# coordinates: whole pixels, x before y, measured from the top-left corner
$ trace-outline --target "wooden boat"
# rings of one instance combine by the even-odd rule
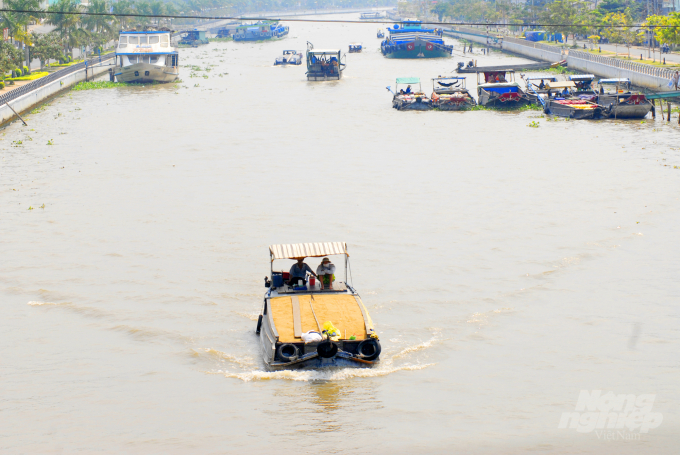
[[[363,49],[361,43],[350,43],[349,46],[349,53],[361,53]]]
[[[377,38],[384,38],[385,36],[385,34],[383,30],[382,29],[378,29],[377,32]]]
[[[343,56],[340,49],[314,49],[312,44],[308,42],[308,48],[306,53],[307,67],[307,79],[310,81],[317,81],[340,80],[347,63],[342,62]]]
[[[489,72],[506,71],[510,70],[515,71],[536,71],[566,65],[566,60],[552,63],[533,63],[498,66],[488,66],[484,67],[476,66],[464,66],[464,62],[458,62],[457,73],[470,73]]]
[[[526,85],[526,93],[529,99],[532,104],[542,104],[538,98],[542,95],[547,95],[548,89],[547,85],[552,82],[553,83],[557,82],[557,77],[540,77],[534,77],[524,78]]]
[[[363,20],[374,20],[381,19],[385,17],[382,12],[364,12],[360,14],[360,19]]]
[[[476,102],[469,92],[466,87],[466,78],[462,77],[440,77],[432,79],[433,83],[433,92],[431,97],[433,107],[438,109],[447,111],[454,110],[465,110],[476,105]]]
[[[451,57],[453,46],[446,45],[436,29],[423,29],[421,21],[415,20],[408,20],[388,28],[389,36],[381,44],[381,51],[384,56],[388,58],[410,59],[423,58],[434,58]]]
[[[399,110],[419,110],[417,111],[431,110],[433,106],[432,102],[422,90],[420,79],[415,77],[396,78],[395,92],[393,92],[390,87],[386,87],[393,95],[393,108]],[[411,85],[418,85],[418,89],[411,89]],[[406,89],[400,89],[400,85],[402,87],[406,86]]]
[[[608,115],[607,111],[597,104],[590,101],[577,98],[568,98],[555,97],[546,100],[545,113],[555,115],[562,117],[574,119],[597,119],[606,118]]]
[[[180,32],[180,36],[181,38],[178,43],[178,46],[191,47],[197,47],[200,45],[204,45],[209,43],[209,42],[206,36],[207,31],[198,30],[194,29],[188,31]]]
[[[616,79],[600,79],[598,83],[600,88],[596,103],[610,110],[610,118],[619,119],[640,119],[645,117],[648,113],[652,111],[653,106],[643,93],[636,92],[631,91],[631,81],[626,78],[620,78]]]
[[[347,367],[369,367],[379,362],[381,346],[370,316],[357,291],[346,281],[348,262],[347,246],[343,242],[270,245],[271,276],[265,279],[265,285],[268,289],[264,296],[264,307],[258,319],[256,332],[259,336],[262,357],[267,368],[273,370],[300,368]],[[312,285],[311,280],[302,286],[287,284],[284,279],[286,272],[274,272],[274,261],[301,258],[315,258],[334,255],[345,256],[345,282],[334,282],[332,289],[321,290],[318,281]],[[318,341],[309,341],[309,337],[316,337]],[[323,327],[332,327],[325,331]]]
[[[244,24],[237,27],[233,35],[234,41],[256,41],[269,40],[278,38],[282,38],[289,33],[289,27],[281,25],[278,21],[265,20],[249,24]]]
[[[597,94],[593,87],[595,76],[591,74],[581,74],[577,75],[570,75],[567,80],[574,82],[574,94],[576,95],[592,101],[595,101]]]
[[[283,55],[275,59],[275,65],[301,65],[302,61],[302,51],[290,50],[284,50]]]
[[[529,98],[526,94],[515,81],[515,73],[511,70],[502,70],[498,71],[477,72],[477,78],[478,104],[484,106],[508,108],[513,108],[523,106],[529,103]]]

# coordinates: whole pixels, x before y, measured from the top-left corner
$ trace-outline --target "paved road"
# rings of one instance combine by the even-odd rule
[[[630,53],[632,57],[639,57],[642,53],[643,59],[647,59],[647,56],[652,54],[648,54],[648,49],[645,47],[631,46]],[[680,64],[680,54],[676,53],[671,53],[669,54],[662,54],[661,59],[665,58],[667,62],[671,62]],[[618,47],[612,44],[602,44],[597,46],[602,48],[603,51],[616,52]],[[619,54],[627,54],[628,50],[624,45],[619,45],[618,50]],[[577,40],[577,44],[582,47],[584,42],[588,46],[587,42]],[[659,52],[657,47],[655,54],[657,61],[659,60]]]

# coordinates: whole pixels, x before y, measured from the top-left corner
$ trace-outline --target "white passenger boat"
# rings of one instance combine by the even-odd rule
[[[171,31],[120,31],[118,47],[116,49],[116,66],[114,72],[116,79],[121,82],[138,82],[142,83],[155,82],[173,82],[179,77],[178,52],[171,46]]]
[[[350,367],[367,367],[378,363],[381,350],[380,342],[368,312],[356,290],[346,282],[348,263],[347,245],[342,242],[275,245],[270,246],[271,277],[265,278],[265,285],[268,289],[265,294],[263,310],[258,320],[256,332],[259,336],[263,359],[268,369],[318,368],[331,366]],[[303,282],[292,282],[286,271],[275,271],[274,261],[303,258],[320,258],[327,256],[344,256],[345,268],[345,281],[334,281],[332,288],[322,289],[318,280],[314,283],[311,275]]]

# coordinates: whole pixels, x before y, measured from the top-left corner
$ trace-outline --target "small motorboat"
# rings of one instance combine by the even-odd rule
[[[393,95],[393,108],[399,110],[417,110],[421,111],[426,110],[431,110],[433,106],[432,102],[422,90],[420,79],[415,77],[396,78],[395,90],[393,93],[390,86],[386,87]],[[418,89],[412,89],[411,86],[415,86],[417,83]],[[400,90],[400,86],[402,87],[406,86],[406,89],[402,88]]]
[[[206,36],[206,31],[194,29],[195,30],[185,31],[180,33],[181,38],[178,43],[178,46],[187,47],[197,47],[200,45],[204,45],[209,43],[209,42]]]
[[[465,110],[476,105],[476,102],[469,92],[466,87],[466,77],[441,77],[433,78],[433,92],[431,98],[433,107],[442,110]]]
[[[363,49],[361,43],[350,43],[349,46],[349,53],[361,53]]]
[[[313,44],[308,42],[308,48],[306,54],[307,71],[306,73],[308,81],[318,81],[341,80],[346,64],[341,60],[346,56],[342,54],[340,49],[314,49]]]
[[[596,103],[610,110],[610,118],[619,119],[640,119],[645,117],[653,108],[652,103],[648,100],[644,94],[632,91],[630,79],[624,78],[616,79],[600,79],[598,83],[600,88]]]
[[[383,30],[382,29],[378,29],[377,32],[377,38],[384,38],[385,36],[385,34]]]
[[[498,70],[496,71],[485,71],[477,73],[478,90],[478,104],[483,106],[507,108],[521,107],[529,103],[529,98],[514,79],[516,73],[512,70]]]
[[[282,56],[276,58],[274,65],[301,65],[303,56],[301,51],[291,50],[284,50]]]
[[[590,101],[573,97],[568,98],[558,97],[546,99],[544,113],[572,119],[600,119],[608,117],[608,112],[601,106]]]
[[[264,306],[258,319],[256,332],[259,336],[262,357],[267,368],[271,370],[334,367],[370,367],[380,361],[381,345],[369,314],[358,293],[347,281],[348,260],[347,245],[342,242],[273,245],[269,247],[270,254],[271,276],[265,278]],[[305,279],[290,279],[289,272],[273,270],[275,261],[288,261],[283,270],[289,270],[291,259],[330,257],[343,257],[345,265],[345,282],[335,281],[331,287],[325,286],[323,290],[311,274]]]
[[[548,90],[547,85],[550,83],[557,83],[557,77],[549,77],[541,76],[539,77],[533,77],[525,78],[526,86],[526,93],[531,103],[539,105],[542,104],[538,98],[542,95],[546,95]]]

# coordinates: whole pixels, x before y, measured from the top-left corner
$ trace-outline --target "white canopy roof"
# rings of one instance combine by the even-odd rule
[[[324,243],[314,243],[292,244],[271,245],[269,248],[272,259],[292,259],[310,257],[321,257],[331,255],[342,254],[347,255],[347,248],[345,242],[328,242]]]

